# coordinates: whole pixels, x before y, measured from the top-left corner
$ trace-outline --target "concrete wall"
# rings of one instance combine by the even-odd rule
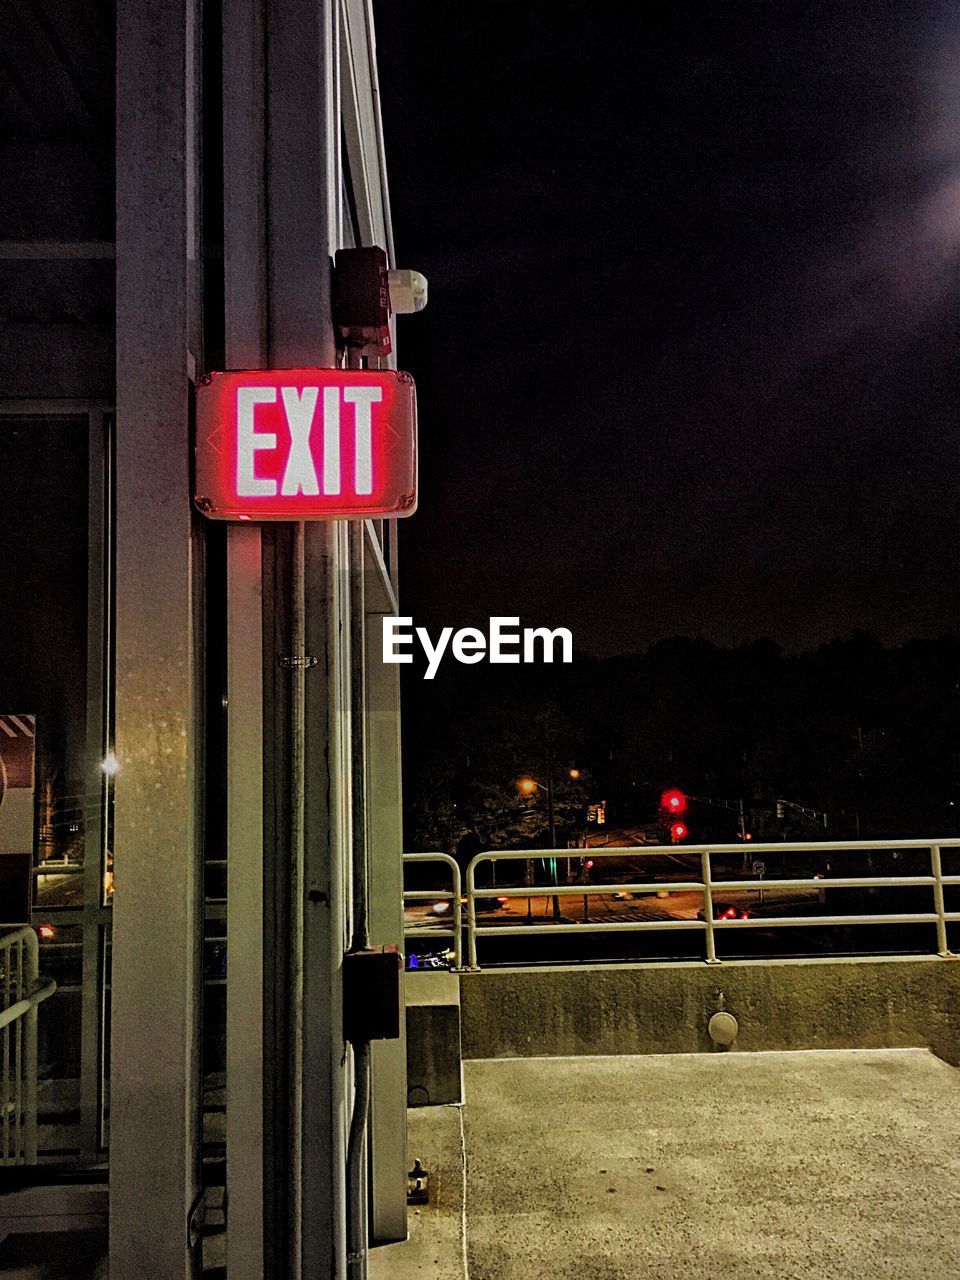
[[[406,972],[404,986],[407,1030],[406,1063],[407,1105],[412,1107],[454,1103],[462,1101],[460,1013],[460,992],[457,974],[446,972]]]
[[[831,1048],[928,1047],[951,1064],[960,1065],[960,960],[935,957],[897,957],[876,959],[748,961],[709,966],[701,962],[489,971],[461,975],[462,1046],[464,1058],[705,1052],[715,1048],[706,1031],[710,1016],[723,1007],[739,1020],[739,1033],[733,1047],[736,1051]]]

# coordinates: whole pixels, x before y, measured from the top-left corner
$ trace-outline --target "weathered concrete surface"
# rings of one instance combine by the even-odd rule
[[[467,1104],[464,1110],[468,1159],[467,1231],[470,1280],[699,1280],[703,1276],[779,1280],[950,1280],[960,1272],[960,1073],[924,1050],[904,1050],[479,1061],[465,1063]],[[432,1272],[379,1272],[397,1278]],[[451,1265],[445,1280],[462,1275]]]
[[[706,1026],[712,1013],[723,1007],[737,1017],[740,1029],[733,1050],[835,1048],[928,1047],[949,1062],[960,1064],[960,960],[924,956],[859,959],[747,961],[708,966],[701,962],[493,970],[461,975],[462,1042],[464,1058],[528,1057],[538,1055],[694,1053],[712,1049]]]
[[[408,1111],[407,1147],[411,1164],[416,1157],[430,1174],[430,1201],[428,1205],[408,1207],[408,1241],[372,1249],[369,1256],[368,1280],[460,1280],[463,1275],[462,1196],[463,1170],[460,1109],[454,1106],[419,1107]]]
[[[406,1016],[407,1100],[409,1106],[431,1106],[462,1101],[461,1070],[461,1029],[459,984],[457,975],[444,971],[405,973],[404,980]]]

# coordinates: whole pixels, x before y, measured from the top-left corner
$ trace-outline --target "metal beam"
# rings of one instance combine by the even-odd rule
[[[228,1198],[227,1267],[232,1280],[259,1280],[266,1272],[265,1145],[268,1122],[264,1077],[272,1035],[267,1035],[264,1022],[267,977],[265,929],[273,925],[272,874],[266,874],[264,828],[264,669],[262,536],[257,525],[227,529],[228,796],[227,1013],[227,1192]],[[224,0],[222,19],[225,363],[228,368],[256,368],[266,364],[266,271],[264,33],[261,6],[240,0]]]
[[[264,1022],[263,727],[263,692],[261,540],[259,528],[241,527],[228,529],[227,548],[228,602],[227,635],[228,740],[227,749],[228,792],[227,1017],[227,1189],[229,1208],[227,1263],[231,1280],[257,1280],[264,1275],[264,1108],[263,1104]]]
[[[105,1027],[101,1027],[102,984],[105,979],[103,911],[109,812],[113,782],[101,767],[106,753],[112,744],[112,578],[110,556],[112,538],[113,494],[112,430],[104,413],[91,412],[89,419],[88,467],[89,523],[87,610],[87,718],[83,792],[97,799],[85,805],[86,816],[83,872],[80,1117],[80,1146],[83,1163],[92,1163],[99,1158],[103,1136],[101,1119],[103,1079],[101,1049]]]
[[[80,260],[85,261],[104,260],[113,260],[116,256],[114,243],[101,241],[11,240],[0,240],[0,260],[26,261]]]
[[[187,262],[189,113],[197,109],[184,92],[196,17],[192,0],[120,0],[117,27],[117,476],[116,752],[122,766],[117,777],[112,1009],[110,1233],[110,1280],[192,1280],[197,1270],[197,1250],[188,1243],[188,1216],[200,1188],[199,1139],[200,885],[197,756],[199,742],[197,546],[189,497],[188,350],[190,281]]]
[[[345,536],[341,525],[324,523],[273,531],[277,588],[273,633],[281,647],[269,660],[288,659],[274,705],[289,712],[286,725],[275,719],[274,791],[285,786],[286,822],[286,866],[287,988],[276,1021],[287,1066],[287,1158],[283,1167],[288,1280],[318,1280],[345,1274],[345,1145],[349,1119],[341,1002],[341,965],[347,937],[347,864],[350,850],[350,769],[348,660]],[[340,240],[340,135],[337,51],[337,6],[333,0],[267,0],[267,220],[268,358],[273,367],[336,365],[330,298],[330,259]],[[317,660],[308,670],[295,664],[302,658]]]
[[[366,824],[368,848],[371,944],[376,945],[394,944],[403,949],[403,890],[399,668],[382,663],[380,638],[385,590],[390,585],[383,575],[375,544],[367,540],[367,624],[371,632],[366,648],[366,721],[367,753]],[[406,1178],[406,1109],[407,1097],[405,1029],[401,1019],[401,1039],[376,1042],[372,1047],[372,1091],[370,1125],[371,1167],[371,1220],[373,1240],[378,1244],[407,1238]]]

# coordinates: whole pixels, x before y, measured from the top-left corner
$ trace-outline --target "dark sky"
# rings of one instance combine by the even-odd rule
[[[699,634],[724,644],[768,634],[792,650],[863,627],[890,641],[940,633],[958,622],[960,347],[960,15],[947,3],[712,3],[653,5],[382,0],[376,6],[385,127],[398,260],[428,275],[428,310],[400,322],[400,363],[418,378],[421,432],[421,509],[402,529],[404,610],[429,628],[468,625],[498,613],[572,628],[578,647],[600,654],[631,651],[669,634]]]

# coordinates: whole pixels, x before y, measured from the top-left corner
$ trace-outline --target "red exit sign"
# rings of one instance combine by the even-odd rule
[[[408,374],[381,370],[297,369],[212,373],[198,385],[196,400],[197,437],[195,503],[207,517],[228,520],[298,520],[412,515],[417,504],[416,409],[414,381]]]

